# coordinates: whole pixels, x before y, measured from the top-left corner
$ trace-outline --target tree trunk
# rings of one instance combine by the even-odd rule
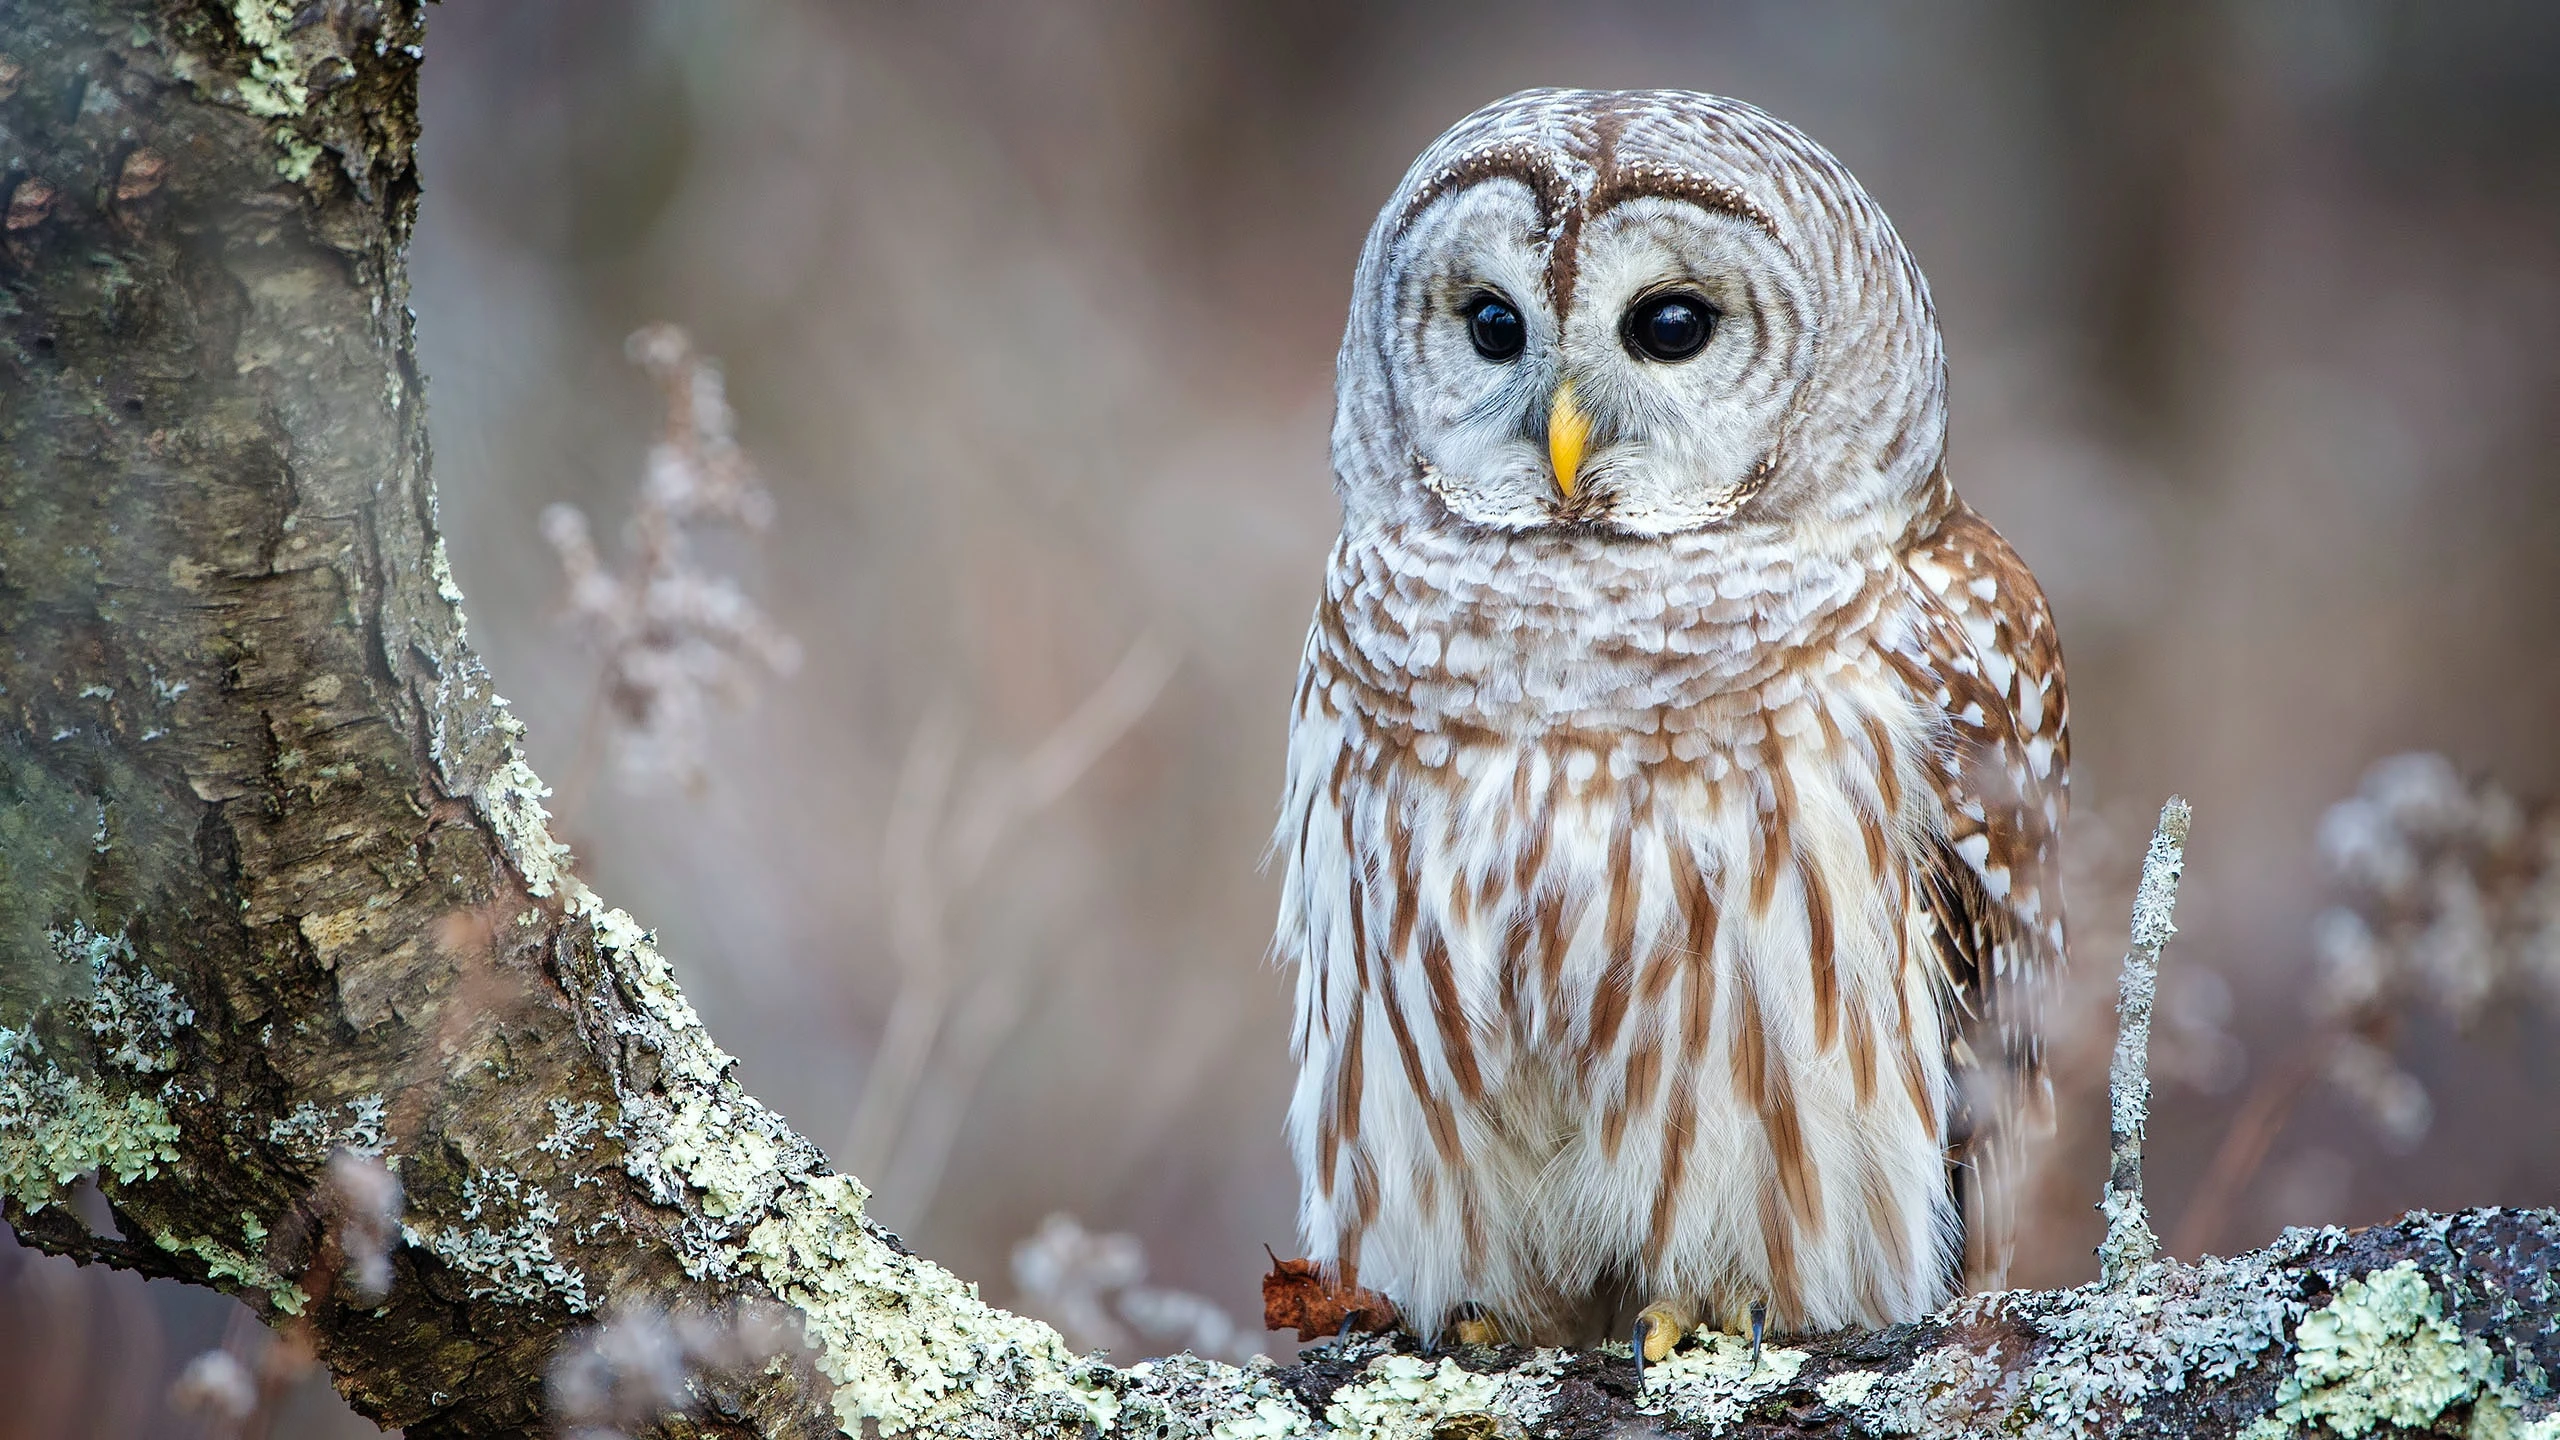
[[[415,205],[417,5],[335,0],[0,0],[0,870],[0,1210],[27,1240],[56,1252],[219,1287],[306,1333],[358,1409],[420,1437],[517,1434],[546,1424],[545,1370],[564,1337],[618,1309],[779,1302],[805,1333],[807,1361],[694,1378],[699,1403],[664,1434],[785,1435],[916,1429],[948,1435],[1070,1434],[1092,1425],[1172,1435],[1289,1435],[1333,1425],[1417,1434],[1612,1433],[1627,1425],[1760,1433],[2231,1433],[2272,1411],[2352,1433],[2355,1415],[2513,1434],[2548,1406],[2559,1216],[2511,1211],[2308,1237],[2228,1265],[2145,1267],[2124,1287],[1964,1302],[1930,1323],[1776,1349],[1747,1374],[1729,1345],[1675,1358],[1640,1395],[1623,1357],[1485,1351],[1428,1361],[1371,1340],[1245,1371],[1187,1359],[1123,1371],[1070,1355],[1049,1327],[996,1310],[864,1216],[864,1191],[733,1082],[645,931],[566,872],[511,718],[471,652],[436,528],[401,254]],[[331,1282],[355,1256],[325,1176],[341,1152],[388,1164],[406,1193],[385,1297]],[[93,1175],[117,1233],[97,1234],[68,1205]]]

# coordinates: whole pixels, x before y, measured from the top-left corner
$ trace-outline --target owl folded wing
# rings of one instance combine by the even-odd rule
[[[1918,538],[1904,556],[1919,614],[1908,655],[1898,657],[1917,690],[1944,708],[1952,742],[1937,755],[1936,784],[1947,822],[1923,859],[1919,900],[1944,974],[1952,1080],[1948,1159],[1963,1220],[1962,1279],[1968,1289],[1998,1288],[2009,1263],[2028,1149],[2051,1130],[2051,1097],[2040,1012],[2066,955],[2059,846],[2068,793],[2067,709],[2060,647],[2042,593],[2023,562],[1982,517],[1957,501],[1942,523]]]

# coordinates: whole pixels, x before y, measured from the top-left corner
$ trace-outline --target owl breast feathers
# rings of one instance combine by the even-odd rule
[[[1344,518],[1296,688],[1278,852],[1286,868],[1276,950],[1295,969],[1297,1081],[1289,1116],[1310,1256],[1389,1296],[1426,1335],[1476,1306],[1513,1340],[1587,1344],[1647,1306],[1735,1328],[1756,1303],[1779,1330],[1895,1323],[1998,1276],[2008,1245],[2007,1185],[2046,1102],[2036,998],[2065,951],[2056,848],[2068,783],[2062,662],[2048,611],[2024,564],[1945,480],[1943,350],[1923,279],[1883,215],[1838,163],[1793,129],[1743,104],[1691,93],[1537,91],[1509,98],[1461,122],[1420,158],[1368,236],[1341,358],[1334,458]]]

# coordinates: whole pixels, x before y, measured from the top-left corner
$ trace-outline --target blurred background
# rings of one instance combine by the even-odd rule
[[[450,0],[432,12],[414,287],[446,533],[480,650],[518,711],[588,880],[655,929],[745,1084],[876,1187],[875,1212],[923,1252],[1126,1359],[1172,1347],[1286,1350],[1258,1328],[1263,1245],[1294,1254],[1285,980],[1264,959],[1277,881],[1260,868],[1280,783],[1286,697],[1336,518],[1326,455],[1334,355],[1361,236],[1412,155],[1469,108],[1529,84],[1698,87],[1746,98],[1798,124],[1840,156],[1882,202],[1930,276],[1953,358],[1952,471],[2044,580],[2066,641],[2074,702],[2073,991],[2060,1009],[2061,1118],[2014,1283],[2093,1278],[2106,1026],[2135,862],[2160,799],[2183,791],[2198,815],[2164,1001],[2150,1175],[2157,1220],[2181,1254],[2262,1245],[2284,1224],[2371,1223],[2410,1207],[2560,1204],[2560,822],[2533,802],[2560,783],[2560,9],[2523,5],[1584,4],[1043,5]],[[230,1302],[0,1248],[0,1435],[204,1433],[154,1396],[230,1322]],[[613,593],[573,602],[545,507],[577,506],[604,574],[620,570],[655,443],[724,464],[723,419],[769,496],[770,527],[689,523],[677,571],[730,584],[764,617],[744,644],[659,657],[657,709],[598,645]],[[624,338],[654,321],[680,325],[725,378],[727,417],[681,359],[635,369]],[[277,1434],[371,1433],[321,1389],[281,1418]],[[710,429],[668,430],[670,392]]]

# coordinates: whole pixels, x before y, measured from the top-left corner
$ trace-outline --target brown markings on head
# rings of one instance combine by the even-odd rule
[[[1568,206],[1550,222],[1552,241],[1544,279],[1553,309],[1559,323],[1570,313],[1578,272],[1581,228],[1593,210],[1586,198]],[[1628,120],[1623,109],[1613,104],[1595,116],[1595,191],[1608,185],[1615,173],[1617,144]]]
[[[1593,178],[1588,193],[1580,193],[1545,143],[1527,139],[1506,139],[1466,153],[1417,188],[1396,221],[1399,232],[1438,199],[1495,178],[1515,180],[1531,193],[1551,249],[1544,282],[1558,320],[1570,313],[1578,278],[1580,237],[1586,221],[1625,201],[1650,197],[1674,199],[1744,219],[1775,236],[1776,224],[1769,213],[1731,184],[1647,159],[1621,163],[1619,145],[1632,115],[1624,102],[1613,102],[1591,114]]]
[[[1418,188],[1397,219],[1399,232],[1438,199],[1492,179],[1505,178],[1517,181],[1530,191],[1539,211],[1542,229],[1553,231],[1571,203],[1574,187],[1556,164],[1548,147],[1535,141],[1515,138],[1498,142],[1464,154]]]

